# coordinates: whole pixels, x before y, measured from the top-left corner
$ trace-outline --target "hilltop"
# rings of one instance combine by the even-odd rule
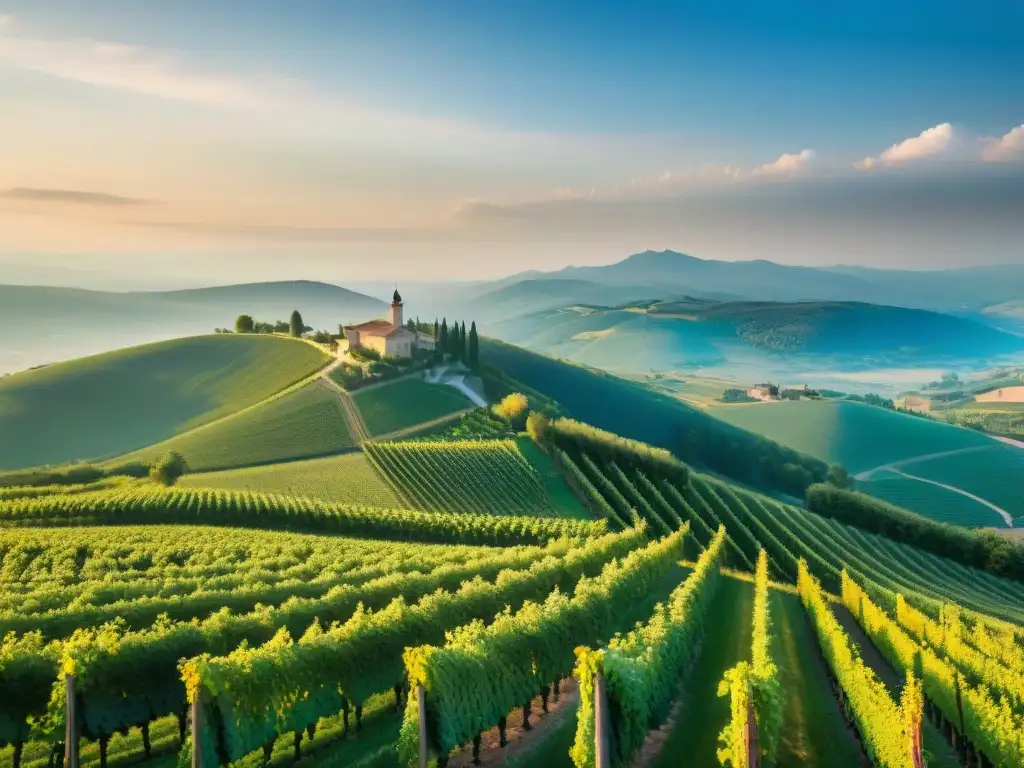
[[[0,378],[0,469],[11,469],[111,456],[156,443],[259,402],[316,371],[328,362],[328,356],[314,345],[287,337],[225,334],[178,339],[104,353]]]
[[[0,374],[22,370],[35,366],[149,342],[211,332],[216,327],[229,326],[237,315],[245,313],[266,321],[287,320],[292,311],[299,308],[307,325],[336,331],[339,324],[379,316],[387,308],[387,303],[335,285],[306,281],[243,284],[162,292],[109,292],[35,286],[0,285]],[[26,336],[25,329],[31,329],[31,337]]]

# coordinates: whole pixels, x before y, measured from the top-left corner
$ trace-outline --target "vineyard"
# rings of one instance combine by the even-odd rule
[[[566,503],[565,485],[560,476],[555,484],[542,477],[524,455],[516,440],[446,441],[372,442],[364,446],[367,456],[393,484],[398,495],[408,506],[427,510],[495,514],[558,516],[564,514],[581,517],[583,511],[578,504]],[[553,503],[545,485],[554,485],[562,502],[557,508]]]
[[[841,522],[843,498],[819,492],[804,509],[694,471],[667,452],[562,418],[523,437],[366,443],[364,454],[193,475],[169,489],[140,480],[6,492],[0,508],[0,763],[40,768],[73,751],[84,765],[225,765],[466,766],[486,753],[487,764],[501,764],[503,748],[532,764],[570,768],[677,765],[681,754],[693,765],[860,766],[865,757],[878,766],[955,765],[1024,765],[1024,584],[959,562]]]
[[[354,392],[353,398],[370,434],[377,437],[425,423],[471,407],[472,403],[463,394],[453,387],[439,384],[431,384],[417,378],[406,378],[394,382]]]

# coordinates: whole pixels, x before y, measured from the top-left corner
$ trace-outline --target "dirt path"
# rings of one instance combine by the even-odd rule
[[[873,475],[882,471],[897,471],[899,467],[934,459],[984,450],[991,446],[979,445],[953,450],[922,455],[899,460],[887,464],[881,465],[854,475],[854,479],[865,481],[870,480]]]
[[[905,478],[937,486],[971,499],[993,510],[1003,518],[1008,528],[1013,528],[1014,519],[1007,511],[996,505],[969,492],[953,486],[929,479],[909,474],[897,469],[892,469],[891,471]]]
[[[1024,442],[1011,438],[1003,436],[995,435],[988,435],[993,438],[993,439],[1003,443],[1024,449]]]
[[[330,373],[340,365],[342,361],[338,360],[319,372],[322,379],[339,393],[339,400],[343,414],[348,422],[350,431],[357,444],[361,445],[370,439],[370,435],[350,393],[330,377]]]
[[[479,766],[501,766],[520,755],[527,757],[529,752],[545,740],[551,727],[560,723],[573,707],[579,696],[577,681],[571,677],[560,681],[560,695],[557,703],[549,697],[548,712],[543,712],[539,695],[532,701],[530,722],[532,730],[524,731],[522,727],[522,709],[516,710],[508,715],[506,730],[507,745],[502,749],[499,745],[499,735],[496,727],[482,734]],[[472,745],[468,744],[465,748],[453,751],[448,764],[450,768],[469,768],[474,765],[472,758]]]

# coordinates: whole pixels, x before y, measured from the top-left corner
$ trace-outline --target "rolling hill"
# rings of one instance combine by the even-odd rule
[[[1024,515],[1024,499],[1006,479],[1024,474],[1024,449],[1004,444],[978,432],[859,403],[844,401],[803,401],[715,407],[712,413],[723,421],[763,435],[782,444],[828,462],[843,464],[855,478],[858,489],[933,519],[971,527],[1008,527],[1009,520]]]
[[[299,309],[307,325],[336,331],[339,324],[381,316],[387,305],[382,301],[336,286],[317,282],[295,281],[246,284],[163,292],[108,292],[32,286],[0,285],[0,374],[138,344],[210,332],[217,327],[231,327],[237,315],[246,313],[265,321],[287,320],[292,310]],[[32,328],[32,335],[26,335],[24,328]]]
[[[735,359],[760,360],[762,369],[771,372],[778,362],[767,355],[784,354],[794,361],[800,358],[831,362],[835,368],[873,368],[933,365],[966,360],[974,362],[1024,351],[1024,339],[972,320],[929,311],[854,302],[724,302],[690,297],[674,300],[632,303],[613,307],[583,304],[535,312],[494,325],[490,331],[504,340],[608,370],[640,372],[722,366]]]
[[[608,431],[673,451],[686,461],[758,487],[799,496],[810,481],[823,479],[828,469],[825,462],[714,418],[672,397],[658,393],[644,385],[488,338],[481,338],[481,359],[498,368],[510,377],[556,401],[574,418]]]
[[[186,338],[134,347],[62,363],[0,379],[0,469],[11,469],[117,455],[161,441],[254,404],[315,372],[327,362],[327,356],[314,345],[285,337],[226,334]]]

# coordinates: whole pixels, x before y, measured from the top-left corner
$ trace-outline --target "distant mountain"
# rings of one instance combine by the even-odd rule
[[[769,373],[783,358],[839,367],[852,364],[857,368],[878,368],[941,364],[967,360],[975,362],[1024,351],[1024,338],[969,319],[922,310],[854,302],[722,302],[693,298],[685,300],[637,303],[612,308],[582,305],[536,312],[497,324],[488,330],[501,339],[536,350],[608,370],[639,372],[723,367],[738,358]]]
[[[287,320],[293,310],[298,309],[307,325],[337,331],[338,324],[381,316],[387,308],[387,303],[334,285],[307,281],[244,284],[162,292],[107,292],[34,286],[0,285],[0,374],[39,365],[142,343],[213,331],[217,327],[232,327],[236,316],[245,312],[265,321]]]
[[[1024,286],[1024,266],[999,266],[930,271],[890,270],[861,267],[806,267],[785,265],[763,260],[729,262],[703,259],[672,251],[644,251],[607,266],[571,267],[548,273],[530,272],[519,277],[535,282],[542,280],[582,280],[607,286],[656,285],[664,292],[684,292],[694,295],[722,293],[754,300],[785,301],[827,300],[832,301],[859,301],[953,312],[972,312],[993,304],[1018,299]]]
[[[664,287],[655,285],[608,285],[581,279],[529,279],[507,284],[494,290],[483,292],[478,287],[474,292],[480,294],[462,302],[459,307],[466,315],[486,324],[508,320],[525,314],[579,304],[607,306],[615,306],[645,300],[649,303],[669,296],[680,298],[685,294],[677,291],[666,294]],[[714,298],[728,298],[723,295]]]

